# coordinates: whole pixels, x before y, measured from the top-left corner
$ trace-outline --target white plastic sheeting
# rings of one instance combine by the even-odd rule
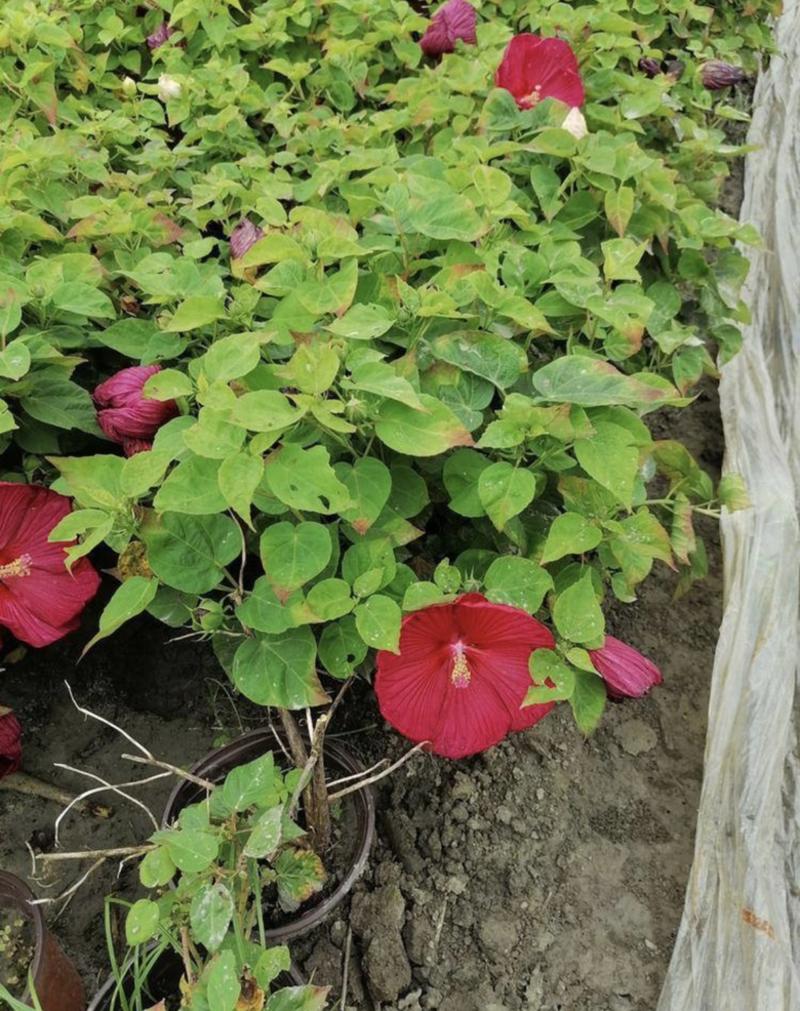
[[[722,517],[726,604],[713,673],[704,773],[693,868],[688,885],[684,913],[658,1011],[800,1011],[800,765],[797,754],[798,604],[800,585],[800,541],[797,512],[800,495],[800,0],[787,0],[776,30],[779,53],[757,84],[750,141],[760,147],[748,157],[742,218],[759,226],[765,247],[753,256],[746,296],[754,314],[740,355],[722,370],[721,398],[726,440],[726,469],[744,475],[753,508]]]

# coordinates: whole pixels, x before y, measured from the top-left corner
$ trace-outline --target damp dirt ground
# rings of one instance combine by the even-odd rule
[[[296,946],[295,957],[309,976],[338,990],[350,932],[347,1008],[357,1011],[419,1011],[653,1011],[680,918],[692,853],[695,812],[700,791],[708,690],[721,606],[720,558],[715,525],[709,521],[704,528],[712,573],[686,596],[673,601],[675,575],[661,565],[643,586],[639,601],[611,613],[610,630],[651,656],[664,671],[664,684],[644,700],[610,706],[597,734],[583,740],[568,712],[557,710],[532,730],[515,736],[484,755],[459,763],[418,755],[378,788],[378,837],[368,869],[352,898],[317,934]],[[55,647],[32,652],[0,673],[0,700],[17,711],[25,730],[25,770],[75,792],[92,784],[57,764],[82,769],[119,783],[153,774],[120,758],[134,749],[109,727],[78,714],[63,684],[67,679],[80,703],[120,725],[161,759],[185,767],[220,742],[256,725],[264,716],[233,698],[210,649],[171,639],[169,631],[149,620],[138,619],[76,663],[101,600],[79,633]],[[49,906],[50,921],[93,993],[107,973],[103,896],[135,896],[135,871],[110,862],[96,871],[66,907]],[[31,870],[27,845],[52,852],[58,804],[0,789],[0,867],[26,877]],[[118,798],[111,798],[115,813],[107,820],[72,814],[59,826],[61,850],[74,851],[136,844],[152,830],[147,814]],[[714,392],[707,389],[690,409],[658,418],[656,435],[683,439],[712,474],[721,466],[722,435]],[[351,697],[343,738],[366,763],[400,755],[405,744],[383,726],[366,685]],[[61,862],[50,879],[31,883],[38,894],[55,898],[90,866]],[[136,792],[159,819],[172,783],[165,779]]]

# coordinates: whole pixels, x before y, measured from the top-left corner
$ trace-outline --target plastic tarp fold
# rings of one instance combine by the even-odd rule
[[[743,351],[723,369],[720,395],[726,442],[726,470],[743,475],[753,507],[722,517],[725,578],[724,613],[713,671],[704,775],[693,862],[681,925],[657,1011],[800,1011],[800,767],[797,754],[798,604],[800,585],[800,537],[798,530],[800,478],[800,0],[788,0],[776,27],[778,54],[758,81],[749,141],[758,148],[747,157],[742,218],[761,230],[764,248],[751,255],[752,265],[744,296],[752,310],[752,322],[745,330]]]

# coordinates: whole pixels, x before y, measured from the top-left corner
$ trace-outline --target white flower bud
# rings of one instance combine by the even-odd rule
[[[166,102],[171,99],[176,99],[180,97],[181,93],[181,87],[180,83],[168,75],[163,74],[159,77],[158,84],[158,96],[162,102]]]
[[[122,82],[122,90],[126,97],[133,97],[137,91],[137,86],[135,81],[130,76],[126,76]]]
[[[587,136],[588,132],[586,121],[579,107],[573,107],[568,114],[562,124],[562,129],[566,130],[575,138],[579,140]]]

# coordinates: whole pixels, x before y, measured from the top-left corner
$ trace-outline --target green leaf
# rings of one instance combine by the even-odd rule
[[[48,369],[36,372],[36,380],[28,394],[20,397],[20,404],[29,415],[37,421],[67,430],[74,429],[94,435],[101,435],[97,425],[95,407],[88,392],[62,375],[59,370]]]
[[[421,411],[394,401],[387,401],[381,406],[375,426],[376,433],[383,443],[398,452],[411,456],[435,456],[453,447],[472,445],[473,441],[471,435],[451,410],[438,400],[428,395],[421,395],[419,399],[425,409]]]
[[[604,256],[603,271],[607,280],[621,280],[640,281],[640,275],[636,267],[645,251],[645,245],[626,238],[619,238],[605,241],[601,244]]]
[[[298,628],[276,636],[257,635],[244,641],[236,651],[231,678],[239,691],[256,704],[296,709],[323,704],[330,700],[319,682],[315,671],[316,643],[313,635],[308,628]]]
[[[464,517],[475,518],[485,515],[486,512],[478,492],[478,483],[481,475],[490,465],[489,459],[483,453],[470,449],[460,449],[448,456],[443,469],[443,483],[451,498],[449,505],[451,510]]]
[[[215,953],[226,937],[234,912],[233,896],[227,886],[220,882],[212,883],[208,882],[201,885],[192,900],[190,910],[190,922],[193,939],[198,942],[210,953]]]
[[[634,210],[635,193],[633,189],[622,185],[618,191],[610,190],[605,194],[605,211],[612,228],[620,237],[624,236]]]
[[[356,340],[373,340],[383,335],[392,327],[394,320],[383,306],[371,304],[355,304],[341,317],[325,328],[330,332],[345,339]]]
[[[161,401],[173,399],[177,397],[191,395],[194,390],[194,386],[188,375],[176,369],[167,368],[150,376],[145,383],[142,392],[145,397]]]
[[[602,531],[596,525],[577,513],[568,512],[555,518],[549,529],[541,560],[542,564],[556,561],[570,554],[582,554],[592,550],[599,545],[602,539]]]
[[[728,473],[721,478],[718,487],[718,496],[723,506],[730,512],[751,508],[752,503],[749,497],[746,485],[741,475],[734,473]]]
[[[268,991],[271,983],[283,973],[288,971],[291,966],[291,956],[286,945],[263,950],[253,969],[253,973],[258,984],[264,991]]]
[[[107,637],[120,628],[125,622],[144,611],[153,600],[158,588],[158,579],[134,576],[122,583],[116,590],[100,616],[99,623],[99,630],[82,650],[81,656],[85,655],[88,650],[99,641]]]
[[[268,459],[266,467],[266,481],[272,493],[282,502],[294,509],[309,511],[329,515],[350,507],[351,503],[346,487],[338,480],[331,465],[328,451],[322,445],[306,450],[294,444],[285,444]]]
[[[281,776],[276,771],[273,753],[268,751],[253,760],[233,768],[227,775],[222,788],[222,800],[226,808],[230,811],[244,812],[251,807],[273,806],[279,801],[282,788]]]
[[[595,433],[590,439],[576,441],[574,446],[575,454],[582,468],[593,478],[612,493],[626,508],[631,508],[635,481],[639,466],[639,450],[631,444],[633,437],[630,431],[612,423],[598,421],[594,423]]]
[[[604,683],[599,675],[576,669],[574,690],[570,698],[570,702],[576,722],[583,733],[588,735],[594,731],[600,720],[606,705],[607,695]]]
[[[176,872],[176,867],[165,847],[160,846],[146,854],[139,866],[139,875],[141,883],[145,888],[151,889],[165,886],[171,882]]]
[[[399,606],[390,597],[378,594],[368,598],[364,603],[357,606],[355,610],[355,622],[357,630],[366,644],[372,648],[386,650],[397,653],[399,648],[399,641],[402,613]]]
[[[207,296],[193,296],[180,303],[169,322],[163,329],[167,332],[181,332],[190,331],[210,324],[225,316],[225,310],[221,300],[215,297]]]
[[[478,238],[484,230],[483,223],[470,201],[441,184],[436,184],[427,177],[411,176],[408,181],[412,198],[409,210],[409,221],[414,231],[434,239],[447,240],[453,239],[470,242]]]
[[[262,813],[255,824],[243,850],[245,856],[258,859],[263,859],[273,854],[280,844],[282,836],[282,829],[284,810],[283,805],[272,808]]]
[[[234,1011],[241,993],[241,989],[234,952],[230,950],[226,950],[219,953],[212,962],[208,974],[207,994],[209,1011]]]
[[[126,940],[130,946],[137,946],[149,940],[157,934],[160,916],[158,903],[148,899],[140,899],[133,904],[128,911],[125,924]]]
[[[245,394],[236,400],[232,412],[232,421],[252,432],[278,432],[295,424],[302,416],[302,412],[292,405],[282,393],[272,390],[260,390]]]
[[[596,597],[590,570],[586,568],[580,578],[557,595],[552,611],[553,620],[560,635],[571,642],[592,644],[603,637],[605,627],[603,614]]]
[[[236,616],[245,628],[272,634],[279,634],[295,626],[296,622],[290,609],[292,598],[285,602],[279,600],[266,577],[259,577],[252,590],[236,608]]]
[[[218,474],[221,465],[221,461],[199,456],[191,455],[180,463],[170,472],[155,496],[153,505],[160,512],[170,511],[199,516],[223,512],[227,507],[227,502],[219,487]]]
[[[633,377],[621,373],[610,363],[580,355],[571,355],[556,359],[533,374],[533,388],[545,400],[556,403],[568,403],[585,407],[612,405],[627,405],[633,407],[647,407],[678,397],[677,391],[670,387],[664,388],[649,385]]]
[[[293,591],[302,586],[325,569],[332,555],[332,541],[328,529],[322,524],[310,522],[295,524],[288,522],[280,522],[269,525],[261,536],[259,548],[264,570],[275,593],[279,600],[285,601]]]
[[[180,828],[157,834],[156,841],[165,843],[170,857],[177,868],[184,873],[198,873],[207,869],[218,856],[219,842],[216,835],[208,831]]]
[[[337,678],[343,680],[352,675],[355,669],[366,657],[368,648],[358,633],[355,620],[351,615],[326,625],[321,635],[319,645],[319,658],[328,673]]]
[[[56,308],[83,316],[95,318],[114,318],[117,313],[109,297],[93,286],[85,283],[74,281],[57,285],[52,294],[51,299]]]
[[[246,375],[258,365],[261,357],[261,344],[267,339],[263,334],[253,333],[239,333],[217,339],[199,360],[204,374],[210,382],[226,382]]]
[[[553,588],[552,579],[548,572],[531,560],[516,556],[504,556],[495,560],[488,569],[484,581],[487,597],[492,601],[521,608],[532,614],[539,610],[546,594]]]
[[[522,468],[516,468],[510,463],[502,461],[494,464],[481,471],[478,481],[478,494],[485,511],[497,529],[502,531],[510,519],[518,514],[532,502],[536,494],[536,479],[532,471]]]
[[[491,334],[463,332],[456,332],[438,337],[431,344],[431,349],[436,358],[487,380],[502,389],[512,386],[527,369],[527,361],[523,349],[514,342]]]
[[[334,468],[338,478],[343,482],[354,505],[340,513],[342,518],[349,522],[359,534],[365,535],[373,525],[380,515],[389,498],[392,486],[392,477],[385,464],[373,457],[360,457],[351,468],[348,464],[338,464]]]
[[[11,342],[5,349],[0,350],[0,376],[13,380],[17,380],[23,377],[29,370],[31,362],[31,356],[27,345],[19,340]]]
[[[399,375],[393,366],[384,362],[368,361],[353,367],[351,380],[344,383],[345,387],[374,394],[388,399],[397,401],[416,410],[425,411],[426,409],[417,391],[408,380]]]
[[[240,450],[222,460],[217,475],[219,489],[227,504],[251,527],[250,511],[255,493],[260,484],[264,474],[264,466],[260,457],[253,456]]]
[[[345,580],[336,578],[330,578],[322,580],[309,588],[304,606],[301,612],[305,619],[314,622],[331,621],[346,615],[353,609],[355,602],[351,596],[351,587]]]
[[[66,484],[68,494],[84,508],[116,511],[124,508],[127,503],[127,498],[122,489],[122,474],[125,461],[120,456],[102,455],[77,457],[47,457],[48,461],[57,468]]]
[[[313,895],[321,890],[326,879],[326,872],[318,855],[310,850],[290,849],[282,850],[275,863],[275,869],[277,877],[278,896],[281,907],[288,912],[294,912]]]
[[[297,987],[283,988],[269,998],[266,1011],[321,1011],[325,1006],[329,988],[309,985]]]
[[[554,702],[570,698],[575,688],[575,670],[564,662],[555,650],[545,649],[537,649],[530,655],[529,668],[535,686],[528,691],[524,705]]]
[[[240,554],[241,538],[236,524],[227,516],[188,516],[177,513],[166,513],[158,519],[153,518],[142,527],[141,534],[148,551],[148,561],[154,573],[166,584],[188,593],[205,593],[217,586],[223,576],[223,567]]]

